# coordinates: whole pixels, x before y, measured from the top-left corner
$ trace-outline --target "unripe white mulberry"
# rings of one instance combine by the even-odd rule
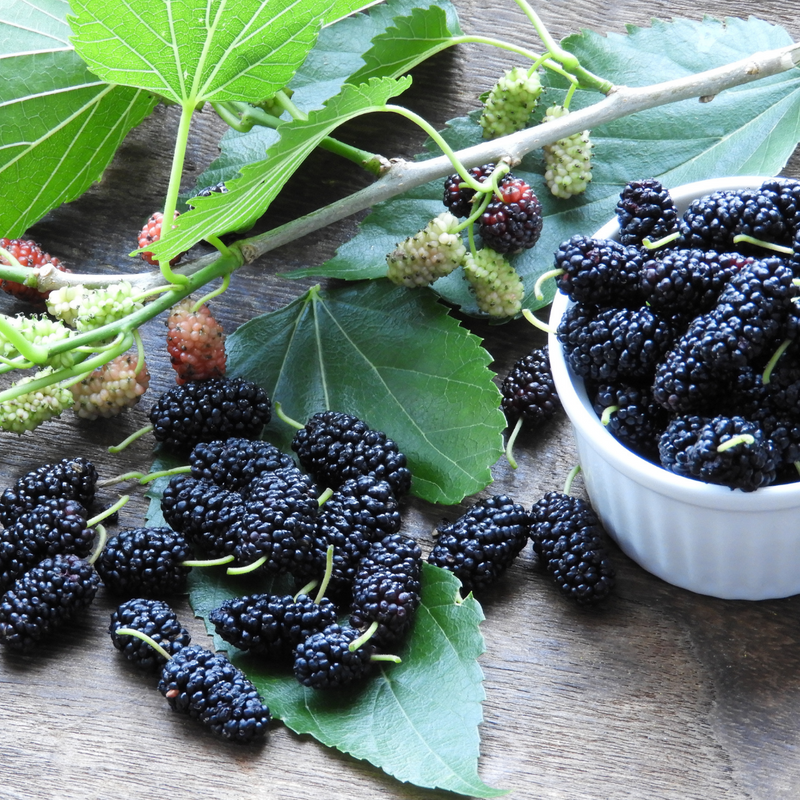
[[[444,212],[435,218],[424,228],[412,237],[399,244],[395,250],[387,256],[388,269],[387,276],[394,283],[411,288],[430,285],[436,280],[449,274],[462,263],[466,254],[466,248],[459,233],[454,233],[460,222],[451,212]]]
[[[479,123],[483,130],[484,138],[491,139],[506,135],[525,128],[542,92],[542,86],[537,72],[530,75],[525,67],[516,67],[506,71],[490,91],[486,99]]]
[[[136,353],[121,355],[104,365],[96,369],[82,381],[70,387],[75,403],[72,410],[78,417],[93,420],[99,417],[107,418],[115,416],[136,404],[149,387],[150,375],[145,365],[137,372],[138,357]]]
[[[465,274],[475,295],[478,306],[484,313],[497,318],[506,318],[513,317],[521,311],[524,294],[524,285],[519,275],[507,259],[501,254],[489,248],[483,248],[473,257],[471,253],[466,256],[464,267]]]
[[[584,192],[592,178],[591,169],[592,146],[589,131],[585,130],[559,140],[554,143],[543,147],[545,167],[545,180],[552,194],[557,197],[565,199]],[[565,116],[570,112],[562,106],[555,105],[547,109],[542,123]]]
[[[34,429],[44,422],[59,415],[74,404],[71,390],[56,383],[42,389],[30,392],[0,403],[0,428],[20,434]],[[48,369],[36,373],[35,375],[23,378],[14,385],[19,386],[29,383],[52,372]]]

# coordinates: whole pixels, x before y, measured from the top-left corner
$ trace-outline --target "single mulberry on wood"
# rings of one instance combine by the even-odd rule
[[[497,581],[508,569],[526,544],[528,536],[529,516],[521,504],[516,503],[506,495],[496,495],[477,502],[453,523],[445,522],[439,525],[435,534],[436,542],[428,557],[429,563],[450,570],[461,580],[465,592],[484,589]]]
[[[539,347],[516,361],[502,383],[500,389],[502,397],[501,407],[509,423],[513,425],[520,418],[534,426],[552,418],[562,408],[558,398],[550,366],[549,354],[546,349]]]
[[[262,739],[267,733],[271,719],[269,708],[265,705],[256,688],[239,669],[232,664],[226,656],[212,652],[198,645],[189,645],[180,649],[163,667],[158,688],[173,710],[196,719],[218,737],[241,745]]]
[[[539,557],[542,566],[553,578],[562,593],[580,605],[590,606],[598,604],[607,598],[615,586],[615,570],[604,542],[605,530],[596,514],[586,500],[560,492],[549,492],[533,505],[530,514],[530,536],[535,552]]]

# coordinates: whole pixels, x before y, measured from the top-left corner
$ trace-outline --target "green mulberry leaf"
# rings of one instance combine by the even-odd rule
[[[483,784],[477,773],[480,740],[478,728],[482,720],[483,674],[477,659],[485,648],[479,626],[484,617],[481,607],[471,594],[463,601],[458,598],[459,581],[448,571],[423,563],[421,603],[408,640],[397,652],[403,663],[378,665],[371,677],[356,689],[326,692],[311,690],[300,685],[291,673],[240,653],[217,637],[216,644],[227,650],[256,686],[273,714],[298,734],[310,734],[324,744],[370,762],[397,779],[424,787],[443,789],[473,797],[492,798],[506,793]],[[211,610],[229,598],[257,591],[284,592],[273,584],[265,585],[221,575],[218,571],[194,570],[190,577],[190,601],[196,614],[206,619]]]
[[[91,73],[69,43],[69,28],[65,20],[67,4],[56,0],[45,0],[35,5],[14,0],[0,12],[0,56],[3,60],[3,79],[0,83],[0,181],[7,190],[0,208],[0,233],[9,238],[18,237],[53,208],[78,197],[100,178],[126,134],[153,110],[156,100],[144,91],[104,83]]]
[[[180,104],[196,105],[208,101],[257,101],[273,95],[287,84],[314,44],[322,24],[328,19],[332,3],[312,0],[167,0],[161,3],[150,0],[130,0],[124,3],[110,3],[105,0],[73,0],[71,21],[76,49],[95,74],[107,81],[151,90]],[[337,9],[362,7],[363,3],[338,2]]]
[[[349,79],[355,83],[362,82],[374,77],[397,77],[407,72],[421,62],[453,44],[456,37],[462,33],[454,13],[448,14],[444,7],[434,5],[427,8],[414,8],[410,15],[395,18],[391,27],[373,39],[373,46],[364,56],[365,65]]]
[[[427,290],[410,291],[383,281],[349,286],[327,291],[313,289],[283,309],[253,319],[236,330],[226,341],[229,372],[260,384],[289,416],[301,422],[323,410],[343,411],[355,415],[393,439],[407,456],[413,477],[412,493],[431,502],[454,504],[484,488],[491,480],[490,468],[501,455],[505,419],[499,408],[500,395],[488,366],[491,359],[478,338],[459,325]],[[274,418],[265,431],[265,436],[287,451],[295,429]]]

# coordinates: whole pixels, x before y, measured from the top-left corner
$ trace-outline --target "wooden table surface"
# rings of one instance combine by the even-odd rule
[[[513,800],[628,798],[767,800],[800,796],[800,597],[764,602],[725,601],[692,594],[651,576],[615,549],[618,577],[617,594],[603,611],[589,614],[561,600],[526,550],[501,586],[483,597],[487,651],[479,660],[486,676],[480,776],[490,785],[508,789]],[[400,784],[374,767],[327,748],[276,723],[267,746],[256,752],[218,742],[192,721],[170,712],[161,696],[112,649],[106,628],[115,602],[101,590],[87,617],[31,656],[0,653],[0,797],[4,800],[85,800],[138,797],[186,800],[208,797],[257,798],[430,798],[448,795]],[[103,181],[78,201],[55,211],[29,232],[72,267],[84,271],[138,269],[126,255],[135,245],[131,224],[158,208],[165,191],[177,113],[162,106],[126,141]],[[81,424],[70,412],[31,435],[0,434],[2,486],[39,464],[78,454],[94,460],[102,477],[149,468],[152,442],[144,438],[116,457],[105,449],[146,422],[147,400],[121,421]],[[556,37],[582,29],[624,32],[626,23],[647,25],[651,18],[758,15],[800,37],[800,25],[790,5],[769,0],[756,7],[741,0],[635,2],[631,0],[551,0],[537,9]],[[229,331],[256,314],[278,308],[310,285],[276,278],[277,271],[323,262],[355,230],[355,220],[348,220],[306,241],[285,247],[236,274],[229,292],[214,304],[218,316]],[[416,73],[415,85],[403,100],[438,126],[469,109],[507,65],[501,53],[474,45],[443,54]],[[519,470],[499,461],[489,493],[507,492],[528,506],[548,490],[560,488],[576,458],[568,422],[561,416],[545,433],[522,433],[518,446]],[[324,153],[314,157],[270,212],[270,225],[312,209],[319,195],[331,199],[367,180]],[[524,320],[499,327],[471,325],[485,340],[499,374],[542,340]],[[487,4],[478,0],[455,0],[465,31],[498,35],[525,22],[513,0]],[[422,136],[395,119],[350,126],[351,140],[368,142],[377,130],[386,156],[412,156]],[[221,123],[206,111],[193,130],[187,161],[187,186],[215,156]],[[163,318],[144,327],[154,397],[174,381],[163,344]],[[434,524],[447,510],[412,501],[406,527],[427,549]],[[123,515],[127,527],[141,524],[147,502],[136,491]],[[199,642],[204,629],[183,599],[175,606]],[[785,173],[800,178],[800,162],[793,160]],[[324,170],[341,176],[336,182],[318,180]],[[17,309],[3,296],[0,311]],[[430,92],[432,81],[449,92]]]

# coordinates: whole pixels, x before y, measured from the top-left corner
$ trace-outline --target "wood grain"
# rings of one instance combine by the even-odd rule
[[[757,603],[709,599],[665,584],[616,551],[619,590],[606,610],[588,613],[564,604],[525,552],[501,586],[483,596],[487,650],[480,660],[486,676],[480,775],[488,784],[508,789],[513,800],[581,800],[657,798],[661,800],[780,800],[800,797],[800,597]],[[257,751],[218,743],[191,721],[170,712],[153,684],[117,657],[106,631],[115,602],[102,591],[86,617],[32,656],[0,653],[0,796],[5,800],[104,800],[127,797],[273,799],[430,798],[450,796],[397,783],[377,769],[275,725],[267,744]],[[101,182],[78,201],[54,211],[29,233],[76,270],[130,272],[140,266],[129,258],[139,223],[158,207],[166,187],[177,110],[160,107],[127,140]],[[142,440],[117,457],[105,449],[145,423],[147,402],[120,421],[82,424],[69,415],[24,438],[0,433],[0,483],[5,486],[31,467],[77,453],[93,459],[103,477],[150,467],[151,443]],[[552,0],[537,9],[557,38],[584,27],[624,33],[626,24],[647,25],[651,18],[758,15],[800,36],[794,9],[783,3],[712,0],[702,7],[688,1]],[[261,312],[281,307],[311,284],[277,278],[278,271],[323,262],[354,231],[356,220],[347,220],[305,241],[288,246],[240,271],[215,309],[228,330]],[[469,109],[508,64],[502,54],[484,47],[459,47],[415,71],[415,85],[403,100],[437,126]],[[576,459],[568,423],[562,417],[544,433],[522,433],[518,446],[519,470],[498,462],[490,493],[507,492],[527,505],[561,485]],[[365,183],[366,178],[322,152],[294,178],[261,226],[274,226]],[[528,24],[512,0],[488,6],[477,0],[455,0],[465,31],[499,36]],[[401,121],[369,120],[347,126],[347,138],[357,144],[378,142],[387,156],[412,156],[423,137]],[[475,324],[502,375],[515,360],[543,340],[525,321],[498,327]],[[187,185],[215,157],[222,126],[212,113],[202,113],[194,129],[187,160]],[[163,347],[163,318],[144,328],[154,393],[165,390],[173,379]],[[432,528],[441,516],[458,512],[410,501],[406,526],[428,548]],[[147,503],[136,493],[123,514],[130,525],[139,524]],[[183,600],[176,607],[198,641],[204,631]],[[786,173],[800,178],[800,162],[792,160]],[[19,310],[3,296],[0,311]]]

